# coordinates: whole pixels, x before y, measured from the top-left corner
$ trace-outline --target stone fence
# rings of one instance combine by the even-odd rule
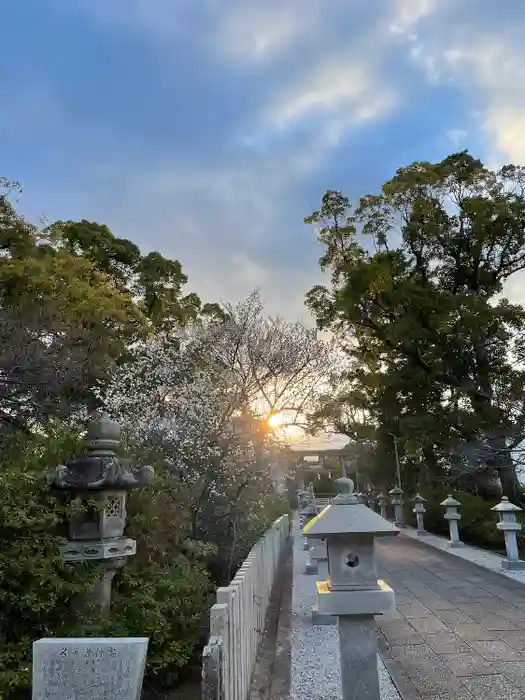
[[[268,604],[277,569],[286,543],[290,536],[290,520],[287,514],[278,519],[253,548],[229,585],[217,590],[217,601],[210,610],[210,636],[202,657],[203,700],[247,700],[259,647],[263,637]]]
[[[333,496],[325,496],[321,495],[319,496],[315,495],[315,504],[318,509],[321,509],[331,504],[333,500]]]

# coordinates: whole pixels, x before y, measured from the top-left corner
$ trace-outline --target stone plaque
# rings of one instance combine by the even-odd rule
[[[33,643],[33,677],[32,700],[140,700],[148,643],[148,638],[127,638],[43,638]]]

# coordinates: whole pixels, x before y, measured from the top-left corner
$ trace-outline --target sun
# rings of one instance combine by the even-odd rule
[[[270,416],[268,420],[268,424],[273,428],[277,428],[282,426],[285,422],[285,418],[282,413],[275,413]]]

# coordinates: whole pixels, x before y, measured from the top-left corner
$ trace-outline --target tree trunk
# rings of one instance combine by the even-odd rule
[[[503,495],[507,497],[512,504],[519,505],[523,505],[524,499],[521,486],[517,476],[514,464],[511,462],[498,468],[498,473],[502,489]]]

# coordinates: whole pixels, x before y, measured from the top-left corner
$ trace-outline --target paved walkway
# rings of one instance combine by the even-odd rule
[[[377,618],[382,637],[380,641],[381,652],[405,700],[525,700],[525,585],[437,549],[402,534],[396,538],[379,542],[377,547],[381,576],[395,589],[397,612],[386,618]]]

